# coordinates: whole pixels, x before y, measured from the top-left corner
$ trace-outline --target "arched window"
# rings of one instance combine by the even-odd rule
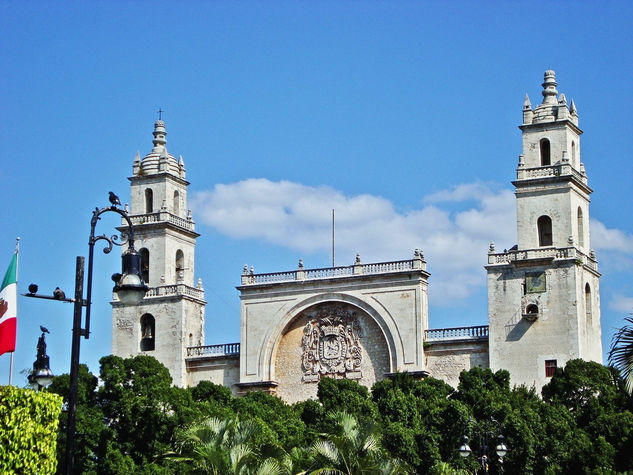
[[[140,324],[141,333],[140,350],[143,351],[151,351],[155,349],[155,321],[154,317],[150,314],[145,314],[141,317]]]
[[[147,188],[145,191],[145,213],[149,214],[153,212],[153,192],[151,188]]]
[[[588,283],[586,283],[585,288],[585,304],[586,320],[588,325],[592,325],[592,306],[591,291],[590,287]]]
[[[578,238],[579,246],[584,247],[584,229],[583,216],[582,209],[578,206],[577,212],[577,216]]]
[[[526,310],[526,314],[531,315],[537,315],[539,312],[538,306],[535,304],[531,304],[527,306]]]
[[[552,222],[549,216],[544,215],[539,217],[537,221],[538,235],[539,242],[539,246],[550,246],[553,244],[552,229]]]
[[[184,272],[184,255],[183,251],[179,249],[176,253],[175,263],[176,271],[176,277],[177,281],[181,279],[181,273]]]
[[[178,191],[174,191],[173,202],[173,214],[178,215],[180,214],[180,199]]]
[[[576,167],[577,166],[576,159],[576,146],[575,141],[572,141],[571,145],[572,153],[571,152],[572,158],[572,165]]]
[[[145,283],[149,285],[149,273],[150,257],[149,252],[146,248],[142,248],[139,252],[141,256],[141,267],[142,277]]]
[[[540,150],[541,166],[547,166],[551,165],[550,146],[550,142],[547,138],[540,139]]]

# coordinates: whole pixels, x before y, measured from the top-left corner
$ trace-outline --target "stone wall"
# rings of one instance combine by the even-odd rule
[[[463,369],[467,371],[475,367],[489,368],[488,339],[469,341],[450,340],[439,342],[425,343],[426,366],[430,377],[442,380],[448,384],[456,388],[459,382],[459,375]]]
[[[240,392],[235,384],[239,381],[239,355],[232,355],[228,356],[212,356],[189,358],[186,360],[187,374],[187,387],[193,387],[202,381],[209,381],[215,384],[223,385],[231,389],[233,395],[237,396]]]

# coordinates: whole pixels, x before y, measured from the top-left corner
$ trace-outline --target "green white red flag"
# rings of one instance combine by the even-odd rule
[[[14,351],[16,342],[17,314],[17,251],[13,256],[5,275],[0,288],[0,355],[5,353]]]

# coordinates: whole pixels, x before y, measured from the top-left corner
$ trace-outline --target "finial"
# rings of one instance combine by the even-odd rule
[[[203,288],[202,278],[199,277],[197,281],[197,285],[196,288],[201,289]]]
[[[251,266],[250,269],[250,275],[254,275],[254,266]]]
[[[547,70],[544,74],[544,81],[542,84],[543,89],[542,94],[544,98],[543,100],[543,104],[555,104],[557,103],[556,99],[558,92],[556,89],[557,84],[554,70]]]
[[[248,266],[246,263],[243,267],[243,275],[247,275],[248,273]]]
[[[571,100],[570,113],[573,115],[577,115],[577,111],[575,103],[573,99]]]
[[[162,120],[162,113],[165,112],[161,109],[163,108],[159,108],[159,110],[157,111],[159,115],[159,116],[158,120]]]
[[[358,252],[355,257],[355,264],[361,264],[360,254]]]
[[[491,242],[489,246],[489,253],[494,253],[495,251],[495,246],[493,242]]]
[[[303,269],[304,267],[303,261],[300,257],[299,261],[298,266],[299,269]]]
[[[566,97],[564,93],[561,93],[558,100],[560,106],[561,105],[567,105],[567,102]]]
[[[531,109],[531,103],[528,95],[526,92],[523,107],[525,109]]]
[[[154,137],[153,142],[155,148],[159,147],[164,147],[166,143],[166,136],[167,134],[164,121],[160,117],[154,124],[154,129],[153,133]]]

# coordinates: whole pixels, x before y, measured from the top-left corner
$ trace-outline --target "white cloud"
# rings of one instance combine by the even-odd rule
[[[629,235],[618,229],[609,229],[601,222],[595,219],[591,219],[590,224],[591,239],[592,247],[597,250],[608,251],[613,251],[625,254],[633,255],[633,235]]]
[[[390,201],[382,197],[364,194],[350,197],[330,187],[313,187],[286,181],[275,182],[265,179],[249,179],[231,184],[218,184],[212,190],[194,194],[191,203],[200,221],[233,238],[259,239],[303,253],[330,252],[331,208],[336,210],[336,234],[337,256],[348,256],[350,264],[357,251],[364,262],[395,260],[410,258],[415,248],[423,249],[432,276],[430,293],[434,304],[454,304],[464,302],[472,293],[481,289],[485,284],[486,253],[490,242],[509,247],[515,242],[516,225],[514,196],[510,190],[495,191],[485,184],[465,184],[430,195],[420,209],[398,212]],[[451,203],[470,201],[468,209],[454,212],[450,211]]]

